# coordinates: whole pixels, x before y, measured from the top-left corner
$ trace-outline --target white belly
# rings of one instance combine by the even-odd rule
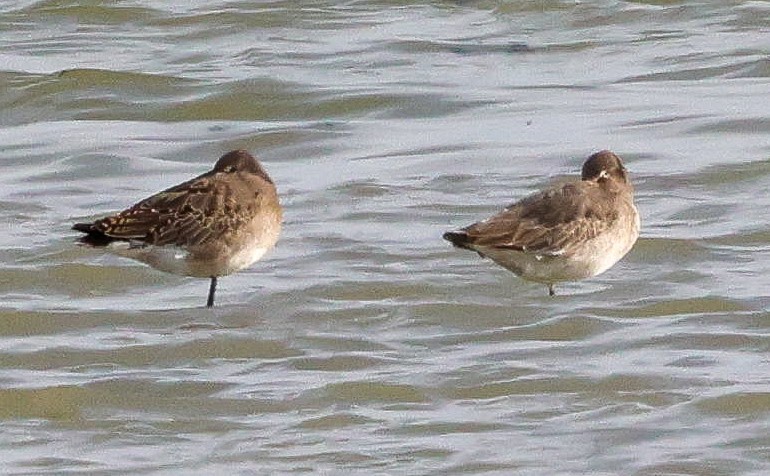
[[[172,245],[161,246],[145,245],[141,246],[131,245],[126,242],[113,242],[108,248],[115,254],[142,262],[156,269],[177,275],[203,277],[224,276],[238,271],[249,266],[258,260],[267,252],[269,248],[253,246],[245,246],[232,253],[221,253],[210,259],[197,259],[186,249]]]
[[[600,235],[583,243],[573,243],[569,253],[546,255],[489,247],[474,247],[477,251],[526,280],[549,284],[565,281],[573,281],[595,276],[609,269],[631,250],[638,237],[641,222],[635,207],[633,207],[634,219],[621,223]]]
[[[227,271],[221,274],[229,274],[240,270],[249,266],[260,259],[268,250],[268,248],[262,247],[246,247],[231,255],[227,263],[226,270]]]

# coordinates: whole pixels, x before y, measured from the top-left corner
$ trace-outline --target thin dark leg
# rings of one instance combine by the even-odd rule
[[[555,296],[555,292],[553,284],[549,284],[548,286],[549,292],[549,296]]]
[[[211,279],[208,297],[207,303],[207,307],[213,307],[214,303],[214,298],[216,289],[217,281],[217,277],[211,277]]]

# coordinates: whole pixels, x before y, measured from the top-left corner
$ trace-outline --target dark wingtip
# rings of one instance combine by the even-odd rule
[[[77,223],[73,224],[72,229],[80,232],[87,233],[91,233],[93,230],[93,224],[89,223]]]
[[[467,232],[459,231],[450,231],[443,234],[443,238],[451,243],[456,247],[463,248],[467,248],[468,238]]]
[[[79,242],[86,245],[93,246],[105,246],[114,240],[96,229],[95,228],[92,223],[75,223],[72,227],[72,229],[86,234],[85,236],[79,237]]]

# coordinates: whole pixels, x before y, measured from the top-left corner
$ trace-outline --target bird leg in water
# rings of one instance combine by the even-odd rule
[[[217,281],[217,277],[213,276],[212,275],[209,291],[207,303],[206,307],[213,307],[214,303],[214,298],[216,289]]]

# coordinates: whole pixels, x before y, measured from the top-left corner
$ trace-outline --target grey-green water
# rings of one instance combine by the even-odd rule
[[[770,217],[770,3],[755,1],[642,1],[298,2],[27,0],[0,4],[0,455],[0,474],[454,474],[759,475],[770,473]],[[204,309],[207,281],[179,277],[75,246],[72,221],[101,216],[210,168],[221,152],[238,147],[257,153],[279,186],[287,219],[278,249],[243,273],[221,279],[216,309]],[[635,182],[643,235],[627,258],[599,278],[561,286],[557,297],[441,240],[441,232],[486,217],[514,199],[578,171],[585,155],[606,147],[623,156]]]

